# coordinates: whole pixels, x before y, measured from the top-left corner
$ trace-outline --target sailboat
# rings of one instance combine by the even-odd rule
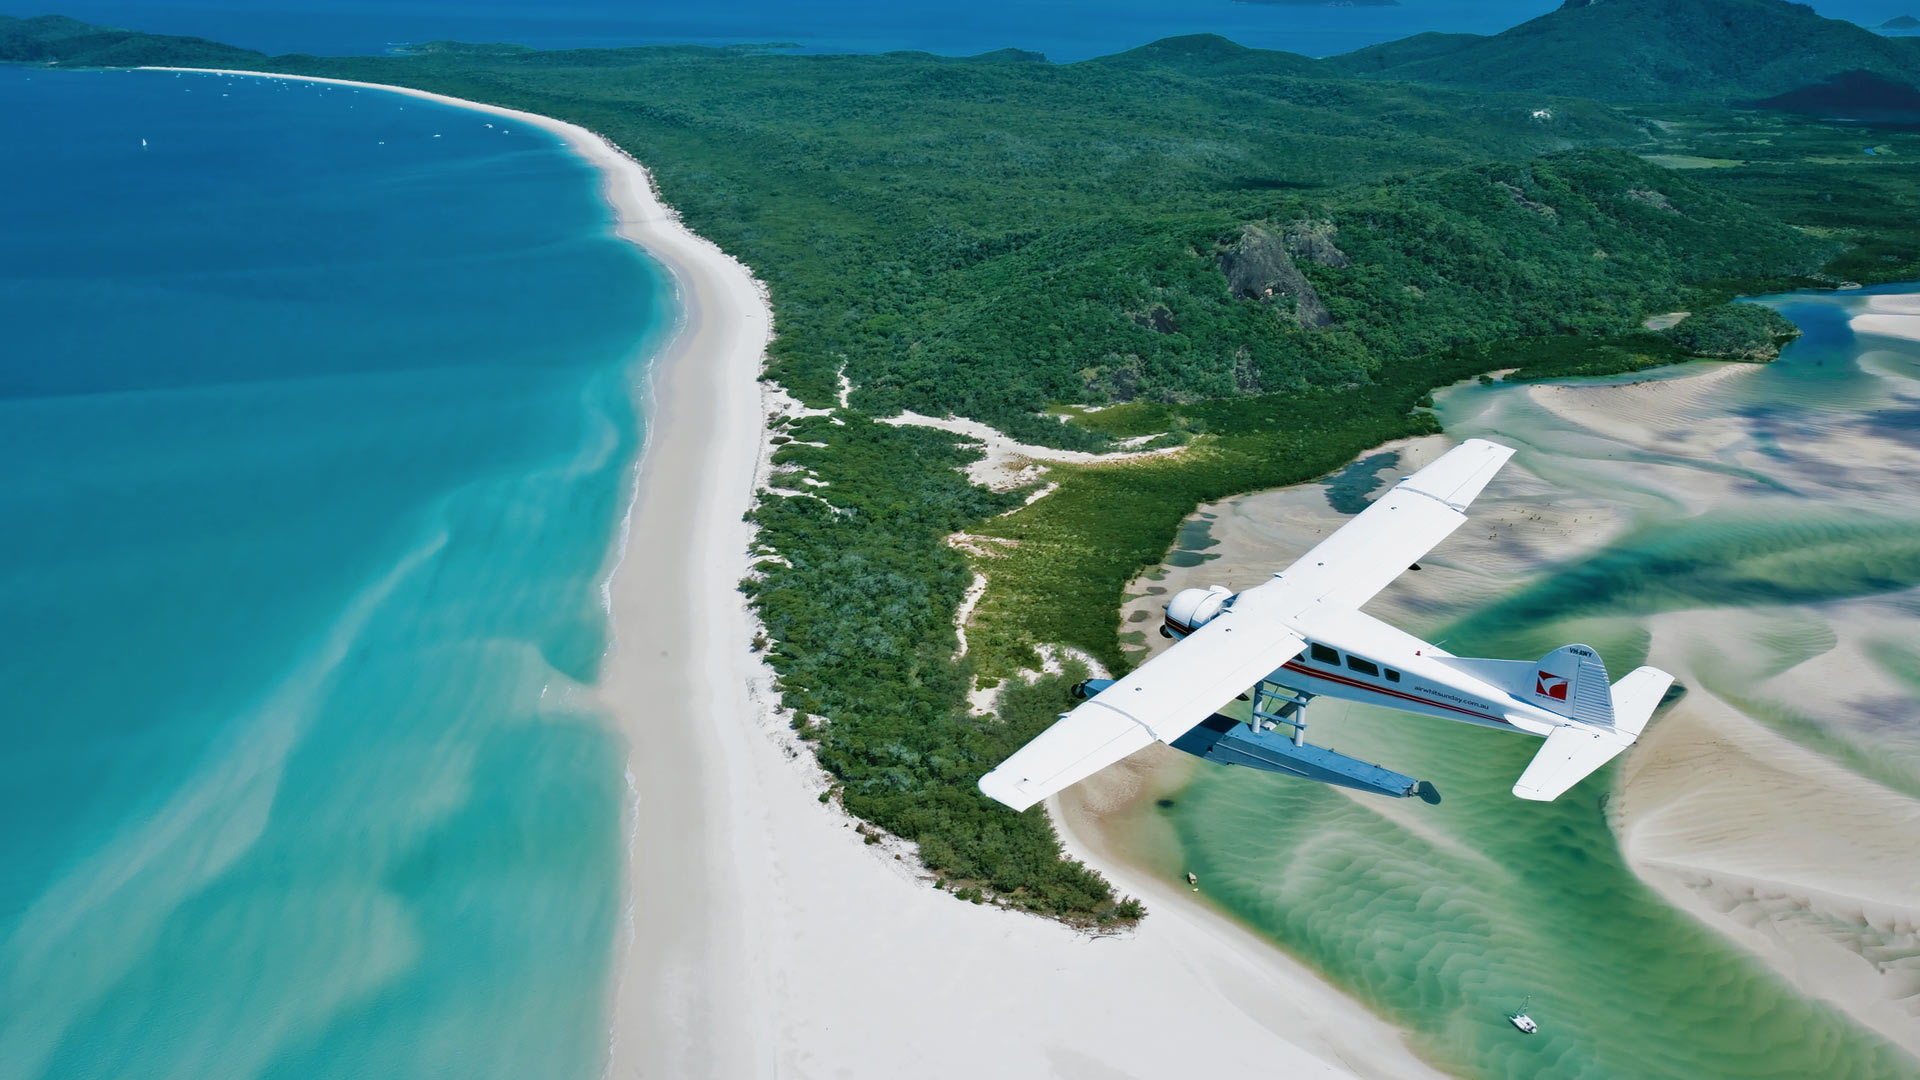
[[[1537,1033],[1539,1029],[1538,1025],[1526,1012],[1527,1005],[1530,1000],[1530,996],[1523,1000],[1522,1006],[1514,1013],[1507,1016],[1508,1021],[1521,1032],[1529,1035]]]

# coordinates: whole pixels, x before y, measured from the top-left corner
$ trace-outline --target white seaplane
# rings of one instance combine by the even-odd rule
[[[1513,449],[1477,438],[1462,444],[1404,480],[1270,581],[1236,594],[1222,587],[1183,590],[1168,603],[1163,633],[1180,641],[1123,679],[1083,682],[1076,696],[1093,695],[978,781],[982,793],[1021,811],[1157,740],[1218,763],[1243,765],[1397,797],[1439,798],[1431,784],[1305,743],[1307,703],[1319,695],[1543,737],[1546,741],[1512,789],[1522,799],[1550,802],[1633,744],[1674,679],[1669,673],[1643,666],[1613,684],[1598,653],[1585,645],[1565,645],[1535,662],[1458,657],[1358,610],[1467,520],[1464,511],[1513,453]],[[1215,712],[1251,689],[1253,709],[1250,724]]]

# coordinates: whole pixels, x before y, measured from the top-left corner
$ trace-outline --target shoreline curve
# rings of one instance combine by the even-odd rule
[[[931,884],[906,842],[863,843],[853,818],[821,798],[828,783],[780,720],[768,670],[748,648],[753,617],[735,584],[748,572],[751,530],[743,518],[765,476],[770,416],[785,396],[758,383],[773,318],[766,288],[747,267],[682,224],[639,161],[591,130],[551,117],[403,86],[275,72],[166,67],[158,70],[299,80],[392,92],[540,126],[599,170],[618,236],[644,249],[674,280],[682,321],[658,349],[642,386],[647,426],[606,589],[615,636],[600,690],[628,747],[623,927],[611,970],[606,1076],[969,1075],[1028,1076],[1166,1075],[1200,1068],[1235,1075],[1280,1070],[1296,1076],[1438,1076],[1405,1047],[1404,1034],[1282,953],[1169,890],[1151,890],[1159,906],[1140,931],[1120,937],[1089,936],[1047,919],[961,903]],[[1070,857],[1087,857],[1069,834]]]

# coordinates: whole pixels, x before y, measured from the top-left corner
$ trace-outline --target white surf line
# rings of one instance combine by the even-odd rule
[[[885,844],[867,845],[838,808],[821,802],[813,762],[804,774],[789,755],[768,670],[749,653],[752,619],[735,585],[747,572],[752,533],[742,517],[751,504],[758,466],[770,452],[769,412],[784,402],[757,382],[772,327],[765,286],[716,246],[686,230],[637,161],[587,129],[551,118],[405,87],[266,72],[162,69],[292,79],[393,92],[542,126],[603,170],[620,231],[672,271],[681,294],[683,325],[652,363],[647,453],[641,458],[628,553],[612,591],[620,643],[604,682],[630,740],[631,828],[626,905],[634,927],[615,972],[608,1077],[809,1075],[827,1067],[859,1075],[1050,1077],[1073,1072],[1411,1078],[1437,1075],[1407,1052],[1396,1031],[1266,943],[1168,901],[1131,940],[1090,939],[1057,923],[963,903],[927,887]],[[941,1030],[968,1030],[969,1039],[927,1042],[935,1017]],[[1087,459],[1113,462],[1179,451],[1167,450]],[[1168,1040],[1167,1030],[1205,1032],[1204,1040]]]
[[[676,211],[662,203],[650,172],[616,145],[582,126],[533,113],[402,86],[283,73],[222,69],[160,68],[151,70],[281,79],[387,92],[498,117],[545,130],[600,171],[617,236],[641,248],[672,274],[682,318],[634,390],[648,422],[610,579],[615,638],[602,689],[628,743],[627,869],[617,961],[610,979],[609,1075],[747,1075],[777,1041],[757,917],[748,914],[742,864],[745,846],[732,841],[727,810],[750,787],[738,781],[749,703],[751,633],[743,599],[733,586],[746,574],[751,533],[744,520],[770,436],[758,381],[773,323],[767,288],[744,265],[683,225]]]

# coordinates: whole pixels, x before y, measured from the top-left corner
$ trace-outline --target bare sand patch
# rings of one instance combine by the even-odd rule
[[[1021,443],[982,422],[955,417],[937,418],[907,411],[895,417],[883,419],[883,423],[935,428],[963,436],[981,443],[986,453],[985,458],[969,465],[966,471],[970,480],[996,491],[1006,491],[1038,482],[1044,477],[1046,463],[1096,464],[1123,463],[1179,453],[1185,450],[1183,445],[1152,450],[1131,450],[1102,454],[1053,448]]]

